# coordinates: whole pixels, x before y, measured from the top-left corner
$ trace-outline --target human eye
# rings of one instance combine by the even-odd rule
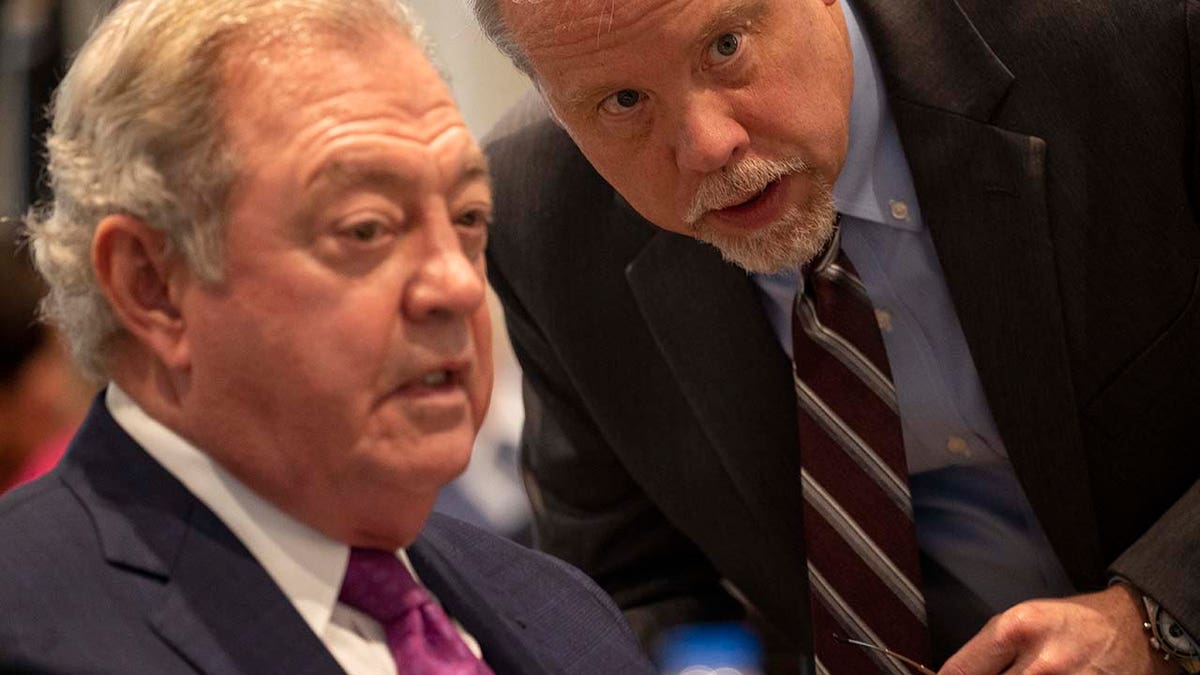
[[[645,99],[645,95],[637,90],[629,89],[622,89],[604,99],[600,105],[600,109],[604,112],[610,115],[623,115],[628,114],[636,109]]]
[[[492,217],[489,210],[482,208],[474,208],[463,211],[455,219],[455,224],[470,229],[486,229],[491,223]]]
[[[716,66],[730,61],[738,55],[743,49],[745,38],[743,33],[735,31],[729,31],[719,34],[709,45],[705,53],[706,66]]]
[[[377,244],[393,233],[394,229],[385,217],[378,215],[365,214],[348,218],[336,228],[338,236],[356,245],[370,245]]]
[[[353,224],[347,231],[348,236],[356,241],[365,243],[376,239],[382,231],[382,225],[377,221],[367,221]]]
[[[468,207],[460,210],[454,217],[454,224],[458,228],[460,241],[464,252],[468,257],[473,258],[479,257],[485,248],[488,236],[488,229],[492,220],[491,208],[481,207]]]

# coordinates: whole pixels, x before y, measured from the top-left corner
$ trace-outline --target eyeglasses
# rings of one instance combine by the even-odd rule
[[[833,634],[834,639],[842,643],[877,652],[881,653],[891,658],[901,662],[922,675],[937,675],[937,672],[925,666],[918,662],[884,647],[867,642],[842,636],[836,633]]]

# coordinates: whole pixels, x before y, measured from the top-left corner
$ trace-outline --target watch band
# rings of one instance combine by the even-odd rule
[[[1166,660],[1173,660],[1189,674],[1200,674],[1200,645],[1180,626],[1178,622],[1153,599],[1143,594],[1142,598],[1147,612],[1147,619],[1143,624],[1143,628],[1147,632],[1151,646]]]

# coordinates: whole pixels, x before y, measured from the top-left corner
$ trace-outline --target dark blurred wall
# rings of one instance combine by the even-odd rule
[[[3,200],[0,213],[14,215],[43,194],[38,186],[43,154],[39,138],[44,135],[45,126],[43,113],[58,73],[62,73],[61,10],[58,3],[48,0],[0,0],[0,75],[3,89],[0,98],[1,139],[0,172]]]
[[[44,289],[22,247],[18,219],[28,206],[49,196],[42,179],[47,106],[69,58],[86,36],[90,25],[110,4],[103,0],[0,0],[0,491],[48,470],[62,453],[70,433],[81,418],[96,388],[80,380],[55,333],[36,322],[36,304]]]
[[[66,68],[67,61],[86,37],[89,27],[113,5],[112,0],[0,0],[0,216],[17,216],[30,205],[49,196],[43,181],[44,136],[46,131],[46,110],[54,89]]]

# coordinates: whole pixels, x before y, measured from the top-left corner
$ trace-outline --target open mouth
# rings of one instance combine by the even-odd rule
[[[443,367],[429,370],[409,380],[401,385],[397,391],[412,394],[443,392],[457,389],[464,383],[466,375],[466,366],[448,365]]]
[[[454,376],[454,373],[448,370],[438,370],[422,376],[419,380],[422,385],[431,387],[435,387],[448,384]]]
[[[721,208],[716,212],[722,215],[729,215],[736,216],[751,211],[775,192],[780,184],[781,179],[776,179],[768,184],[760,191],[742,202]]]
[[[777,181],[768,184],[764,189],[742,203],[734,206],[736,207],[740,207],[752,205],[761,199],[765,194]]]

